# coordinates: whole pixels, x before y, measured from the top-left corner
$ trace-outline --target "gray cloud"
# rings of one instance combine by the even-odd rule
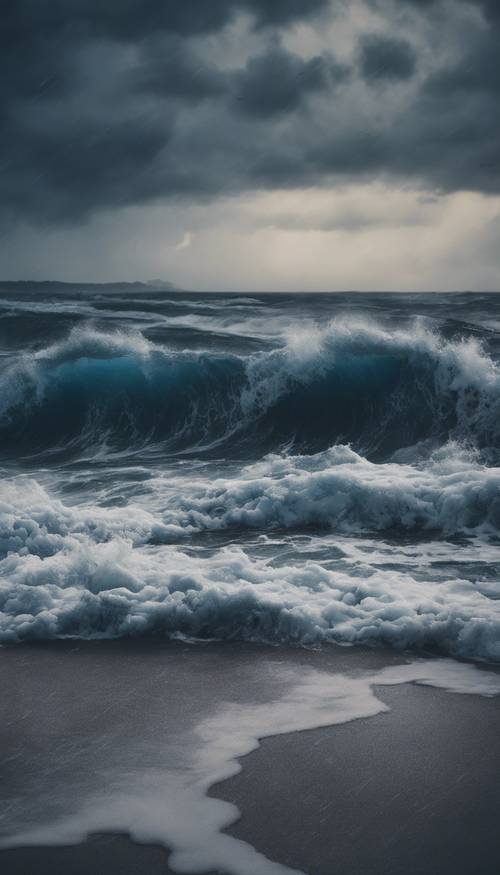
[[[411,78],[415,71],[416,65],[416,53],[411,44],[405,40],[395,38],[378,34],[367,34],[360,40],[360,65],[363,78],[367,81],[390,80],[405,80]]]
[[[384,33],[364,35],[352,71],[327,52],[308,56],[290,51],[283,37],[286,27],[325,12],[329,0],[101,0],[55,0],[51,5],[34,0],[5,0],[0,48],[0,115],[3,135],[0,145],[0,213],[4,221],[74,222],[102,209],[174,197],[198,199],[260,187],[292,187],[329,184],[334,179],[396,178],[440,190],[500,191],[499,51],[500,17],[497,0],[466,0],[445,7],[437,0],[369,0],[385,18]],[[406,12],[424,21],[438,9],[462,48],[460,57],[452,57],[441,69],[435,56],[427,73],[411,44],[394,28],[393,13],[397,6],[399,23]],[[243,12],[251,15],[254,40],[261,46],[238,64],[219,66],[203,54],[202,36],[224,45],[223,30]],[[457,9],[464,9],[474,4],[483,17],[461,42]],[[363,83],[385,84],[369,107],[362,96]],[[406,89],[403,101],[392,96],[399,89]]]
[[[236,72],[233,78],[234,84],[234,99],[238,109],[253,116],[269,117],[273,115],[296,110],[309,93],[325,91],[330,86],[347,78],[348,68],[338,63],[331,57],[324,55],[305,60],[283,49],[278,45],[261,54],[250,58],[243,70]]]
[[[454,96],[471,99],[482,94],[487,100],[491,96],[497,100],[500,93],[500,30],[496,28],[477,40],[472,40],[472,45],[468,46],[463,56],[458,62],[439,71],[429,78],[426,84],[426,92],[436,98],[449,98]]]
[[[30,32],[35,39],[63,31],[68,38],[82,38],[87,39],[97,36],[120,40],[133,41],[146,35],[164,31],[185,36],[213,32],[220,29],[233,19],[237,11],[245,11],[253,15],[258,26],[283,25],[312,16],[327,7],[329,0],[235,0],[184,0],[88,0],[54,0],[50,3],[33,0],[3,0],[3,40],[10,43],[15,39],[22,41],[25,34]]]
[[[189,46],[179,39],[171,39],[167,41],[152,40],[142,47],[141,53],[142,61],[130,71],[130,89],[154,96],[196,102],[221,95],[228,90],[228,76],[213,64],[209,64],[198,57]]]

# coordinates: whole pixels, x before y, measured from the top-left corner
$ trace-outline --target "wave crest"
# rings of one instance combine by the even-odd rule
[[[495,450],[500,448],[500,370],[475,340],[448,342],[417,321],[412,331],[388,331],[375,325],[343,319],[332,322],[324,330],[308,327],[290,334],[285,347],[246,356],[209,353],[175,352],[151,344],[139,333],[111,333],[75,329],[65,341],[12,363],[1,375],[0,446],[30,452],[52,449],[62,443],[77,449],[104,441],[122,450],[160,441],[173,452],[224,440],[265,451],[293,445],[299,452],[317,452],[336,442],[349,442],[364,454],[378,459],[427,439],[440,443],[452,438]]]

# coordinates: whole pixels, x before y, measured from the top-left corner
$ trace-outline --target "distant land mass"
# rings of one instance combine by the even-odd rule
[[[47,280],[43,281],[23,280],[0,280],[0,290],[23,291],[43,291],[47,290],[56,291],[90,291],[94,290],[113,291],[129,290],[137,292],[146,291],[180,291],[182,290],[169,282],[159,279],[153,279],[148,281],[121,282],[121,281],[101,283],[89,282],[67,282]]]

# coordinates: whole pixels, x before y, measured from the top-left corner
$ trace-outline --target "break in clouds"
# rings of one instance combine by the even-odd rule
[[[372,0],[362,3],[322,0],[139,0],[125,2],[9,0],[4,4],[0,54],[2,122],[0,200],[4,228],[17,221],[58,226],[87,220],[99,211],[180,198],[195,203],[244,192],[331,186],[380,179],[389,184],[406,185],[439,194],[465,190],[488,194],[500,192],[499,148],[500,16],[497,0]]]

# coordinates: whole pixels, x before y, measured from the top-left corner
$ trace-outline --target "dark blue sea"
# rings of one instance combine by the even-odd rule
[[[493,662],[500,661],[500,296],[492,294],[199,294],[160,290],[39,288],[23,291],[3,288],[0,304],[0,637],[2,643],[61,638],[83,639],[157,637],[207,641],[230,640],[311,646],[362,644]]]

